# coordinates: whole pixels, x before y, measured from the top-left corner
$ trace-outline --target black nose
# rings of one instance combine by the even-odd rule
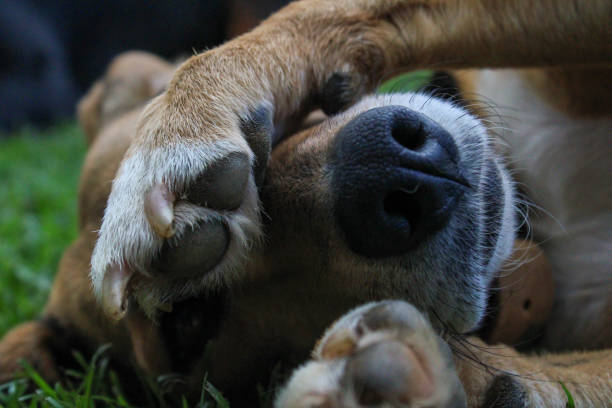
[[[464,193],[469,187],[458,164],[459,153],[452,137],[445,129],[424,115],[401,106],[386,106],[368,110],[353,119],[338,132],[332,155],[332,184],[335,197],[335,215],[352,251],[371,257],[382,257],[399,255],[407,252],[446,224]]]

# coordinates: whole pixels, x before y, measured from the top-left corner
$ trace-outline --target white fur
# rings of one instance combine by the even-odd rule
[[[341,387],[339,383],[346,364],[346,359],[339,359],[335,361],[310,361],[305,364],[294,371],[290,381],[280,392],[275,402],[275,408],[301,408],[323,406],[327,402],[333,399],[338,394]]]

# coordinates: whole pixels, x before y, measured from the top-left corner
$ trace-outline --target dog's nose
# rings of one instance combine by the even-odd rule
[[[459,152],[451,135],[441,126],[424,115],[402,106],[393,105],[371,109],[355,117],[338,132],[332,152],[332,185],[335,198],[334,209],[339,226],[345,235],[351,250],[368,257],[386,257],[406,253],[446,224],[464,193],[469,186],[458,164]]]

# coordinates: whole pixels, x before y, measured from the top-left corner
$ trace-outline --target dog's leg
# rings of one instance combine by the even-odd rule
[[[312,360],[296,370],[285,388],[280,392],[276,404],[277,408],[390,406],[405,407],[500,407],[565,407],[568,398],[561,384],[567,388],[577,406],[606,406],[612,396],[609,375],[612,354],[608,351],[547,356],[525,356],[506,346],[490,346],[475,338],[448,341],[455,357],[453,365],[447,344],[434,333],[425,319],[415,308],[402,301],[384,301],[359,307],[338,320],[326,333],[315,348]]]
[[[612,384],[610,380],[610,368],[612,364],[612,354],[610,350],[556,354],[534,355],[522,355],[510,347],[501,345],[491,346],[476,338],[470,338],[452,347],[457,351],[455,361],[458,373],[468,397],[468,406],[520,407],[524,406],[551,407],[566,407],[569,400],[568,394],[573,398],[575,406],[590,407],[608,406],[612,398]],[[517,404],[520,399],[525,402]]]
[[[109,314],[119,319],[125,313],[127,290],[149,311],[167,301],[229,283],[240,276],[241,261],[259,234],[256,182],[262,178],[270,147],[295,120],[319,105],[329,114],[344,108],[388,74],[404,67],[460,67],[580,64],[586,57],[591,62],[612,61],[612,34],[602,16],[610,14],[612,6],[608,1],[573,2],[559,1],[430,1],[316,0],[296,2],[277,13],[253,31],[211,51],[191,58],[178,69],[166,92],[151,103],[143,115],[139,129],[115,179],[92,261],[92,284]],[[178,253],[178,262],[189,259],[188,270],[199,272],[189,276],[174,272],[182,268],[152,265],[152,261],[165,246],[170,253],[183,240],[206,243],[207,251]],[[587,35],[593,41],[581,41]]]
[[[79,366],[72,353],[77,350],[87,356],[91,355],[100,345],[113,341],[113,353],[117,355],[129,355],[124,350],[130,350],[130,341],[123,325],[109,325],[107,319],[101,312],[91,292],[87,272],[89,267],[88,262],[95,239],[95,233],[82,233],[80,237],[66,250],[61,260],[48,302],[41,318],[17,326],[0,339],[0,383],[11,380],[21,369],[21,359],[25,361],[36,369],[43,378],[51,383],[62,379],[65,368],[78,368]]]
[[[21,360],[24,360],[34,367],[40,375],[49,381],[53,382],[58,380],[60,376],[54,354],[50,347],[53,343],[54,331],[42,321],[32,321],[20,325],[14,328],[5,335],[0,342],[0,384],[7,382],[15,378],[16,374],[22,371]]]

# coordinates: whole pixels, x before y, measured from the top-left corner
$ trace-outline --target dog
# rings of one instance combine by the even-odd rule
[[[79,193],[80,237],[66,253],[62,261],[50,300],[42,319],[22,325],[8,334],[0,344],[0,354],[3,380],[9,379],[19,368],[19,360],[24,357],[51,381],[61,380],[63,371],[74,363],[70,357],[72,348],[90,354],[105,342],[113,343],[114,365],[131,375],[130,367],[122,367],[121,361],[126,361],[152,375],[175,370],[184,372],[185,361],[200,353],[204,340],[214,334],[208,333],[201,323],[193,325],[194,318],[203,319],[197,306],[215,306],[214,295],[178,303],[174,311],[168,312],[156,323],[149,320],[138,310],[130,312],[119,327],[108,326],[107,318],[100,315],[100,311],[87,284],[87,265],[96,237],[92,232],[99,228],[105,203],[110,192],[108,181],[113,178],[121,158],[134,136],[138,117],[146,102],[163,91],[171,77],[174,67],[157,57],[141,52],[130,52],[118,57],[108,68],[105,76],[94,84],[79,106],[79,117],[89,148],[82,175]],[[280,247],[275,241],[289,242],[284,231],[285,222],[291,222],[297,208],[284,198],[294,200],[300,196],[285,190],[297,188],[308,189],[321,184],[319,177],[297,183],[293,181],[300,169],[307,169],[316,175],[327,165],[319,161],[332,151],[331,147],[340,126],[347,118],[324,119],[306,120],[303,131],[279,145],[268,165],[271,181],[261,184],[262,198],[273,221],[281,217],[287,220],[270,222],[268,236],[271,240],[268,249]],[[246,302],[253,311],[278,306],[276,299],[272,304],[264,298],[277,299],[283,291],[292,296],[297,295],[295,280],[266,292],[261,287],[276,284],[277,273],[267,277],[256,274],[252,285],[259,287],[255,292],[224,294],[229,300],[222,300],[214,310],[221,315],[213,318],[222,327],[233,320],[246,318],[245,310],[238,307],[239,315],[224,311],[230,304],[233,308]],[[297,345],[291,331],[285,328],[295,317],[309,315],[304,311],[297,310],[281,319],[273,319],[264,326],[287,332],[286,344],[271,354],[276,358],[291,359],[294,353],[304,353],[315,340],[302,337]],[[266,333],[241,320],[219,343],[237,345],[233,339],[244,339],[249,329],[259,338]],[[421,95],[396,95],[387,97],[366,99],[363,103],[383,106],[395,101],[417,105],[430,96]],[[503,286],[513,286],[513,298],[535,298],[533,293],[517,292],[516,282],[502,282]],[[321,286],[301,277],[303,287],[312,287],[303,295],[316,296],[311,291],[315,288],[321,298]],[[236,366],[244,373],[244,366],[239,361],[216,361],[214,366],[228,368]],[[257,348],[270,349],[272,338],[263,343],[253,344],[255,348],[249,355],[257,356]],[[529,275],[515,271],[511,276],[522,281],[535,275],[533,269]],[[292,242],[293,252],[300,253],[306,249],[303,241]],[[229,377],[224,385],[231,389],[236,380]],[[498,333],[507,338],[507,321]],[[334,318],[321,313],[310,320]],[[270,364],[261,360],[257,370],[265,369]],[[422,334],[433,336],[433,331],[427,328]],[[323,330],[319,328],[310,331],[310,336]],[[304,141],[315,144],[303,149]],[[176,342],[184,336],[193,340]],[[210,330],[211,316],[205,316]],[[298,222],[295,229],[306,231]],[[534,318],[518,324],[534,323]],[[320,208],[322,216],[330,209]],[[273,316],[268,310],[266,320]],[[314,161],[307,167],[304,161]],[[433,108],[440,108],[440,101]],[[541,292],[537,286],[531,288]],[[235,330],[244,332],[240,336]]]
[[[46,324],[32,322],[30,340],[18,350],[41,350],[41,339],[77,320],[66,316],[85,312],[90,324],[77,330],[92,340],[112,339],[119,356],[130,355],[149,372],[170,369],[190,373],[196,385],[206,368],[222,389],[240,389],[242,380],[263,374],[267,360],[283,357],[295,364],[329,323],[360,303],[398,297],[411,303],[386,301],[362,306],[337,321],[317,345],[312,361],[297,371],[279,397],[278,406],[359,406],[375,404],[450,406],[466,401],[469,406],[563,405],[568,400],[560,380],[579,403],[604,406],[610,398],[607,309],[609,302],[606,215],[609,186],[595,174],[606,166],[605,144],[578,144],[568,133],[563,149],[551,149],[551,134],[569,130],[601,141],[607,124],[606,65],[610,59],[607,2],[572,3],[572,9],[549,1],[531,4],[527,15],[520,3],[468,2],[456,3],[349,1],[343,3],[318,1],[293,3],[248,34],[183,63],[164,92],[147,105],[122,162],[113,183],[97,241],[94,232],[83,246],[79,270],[87,270],[87,252],[93,248],[91,276],[94,291],[70,296],[76,305],[59,307],[66,314]],[[456,73],[465,96],[475,91],[514,115],[503,115],[515,132],[504,148],[515,177],[537,205],[552,211],[551,217],[531,218],[531,226],[551,264],[557,292],[540,346],[559,353],[542,356],[522,355],[504,345],[491,354],[478,339],[456,343],[456,334],[470,333],[485,316],[488,288],[514,243],[515,200],[511,181],[489,138],[488,119],[475,119],[482,106],[466,108],[417,95],[362,98],[388,73],[403,66],[436,68],[535,67],[539,69]],[[288,138],[315,106],[334,116],[320,125]],[[211,338],[211,362],[195,361],[194,352]],[[573,154],[590,161],[569,165],[566,155]],[[504,371],[486,371],[469,363],[473,360]],[[395,182],[392,169],[411,173]],[[568,353],[563,348],[601,350],[584,353]],[[452,359],[447,347],[469,359]],[[568,172],[567,178],[557,173],[556,165]],[[105,204],[96,204],[99,218]]]

